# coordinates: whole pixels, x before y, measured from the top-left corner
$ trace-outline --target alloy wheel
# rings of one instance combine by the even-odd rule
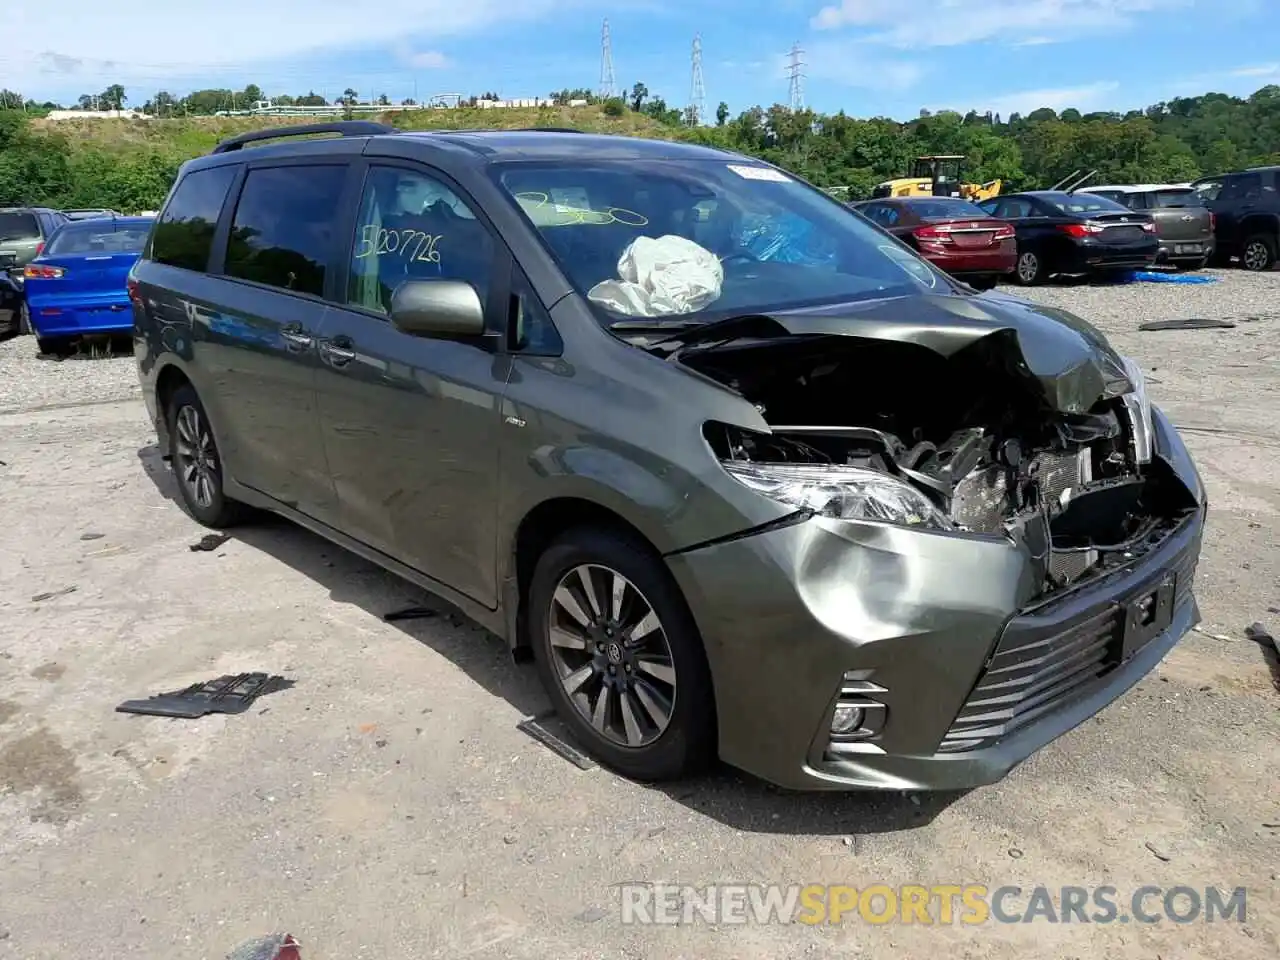
[[[208,509],[212,507],[219,488],[219,467],[216,448],[211,432],[200,412],[193,405],[183,405],[175,418],[177,473],[192,499],[202,508]]]
[[[1269,250],[1263,241],[1253,241],[1246,246],[1242,258],[1243,265],[1248,269],[1254,271],[1260,271],[1266,267],[1269,259]]]
[[[1017,266],[1019,278],[1025,283],[1029,283],[1035,279],[1039,269],[1038,261],[1036,255],[1030,252],[1027,252],[1020,255]]]
[[[666,632],[650,602],[636,586],[616,571],[602,565],[586,564],[573,567],[561,578],[553,594],[548,624],[553,665],[568,698],[599,735],[620,746],[635,748],[647,746],[659,738],[671,723],[677,690],[674,660]]]

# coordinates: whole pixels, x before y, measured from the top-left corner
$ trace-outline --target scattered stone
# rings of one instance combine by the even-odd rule
[[[1008,851],[1009,856],[1014,859],[1021,859],[1024,855],[1022,850],[1012,846]]]
[[[593,923],[603,919],[608,915],[606,910],[595,906],[587,908],[575,916],[576,920],[586,923]]]
[[[503,843],[507,845],[511,845],[515,844],[517,839],[514,834],[506,834],[503,838]]]
[[[103,538],[105,535],[101,533],[91,532],[86,532],[79,537],[80,541],[90,541]]]
[[[40,602],[75,592],[78,588],[75,584],[56,591],[47,592],[38,594],[31,598],[31,602]]]

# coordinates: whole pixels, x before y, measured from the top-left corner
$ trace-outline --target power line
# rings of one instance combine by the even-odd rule
[[[804,76],[803,70],[804,66],[803,51],[797,41],[790,50],[788,69],[790,109],[794,112],[801,112],[804,108],[804,90],[803,86]]]
[[[601,38],[601,64],[600,95],[601,99],[612,99],[617,95],[615,75],[613,62],[611,36],[609,22],[606,18],[603,22]]]
[[[701,38],[699,33],[693,40],[692,56],[690,107],[694,126],[701,126],[706,120],[706,95],[703,71]]]

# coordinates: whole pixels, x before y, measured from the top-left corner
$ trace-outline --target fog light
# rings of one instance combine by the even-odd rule
[[[844,703],[838,703],[835,709],[831,725],[831,733],[837,735],[848,735],[859,729],[863,724],[865,717],[865,712],[862,707]]]

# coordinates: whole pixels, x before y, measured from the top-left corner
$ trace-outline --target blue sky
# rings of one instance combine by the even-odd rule
[[[160,88],[179,94],[198,87],[260,85],[270,93],[321,92],[331,99],[349,85],[365,96],[384,92],[393,99],[494,90],[505,97],[540,97],[557,88],[599,86],[601,22],[610,19],[616,80],[624,89],[639,81],[677,107],[690,99],[692,38],[700,33],[709,112],[723,99],[734,110],[788,100],[787,52],[794,42],[804,50],[805,101],[816,110],[910,118],[922,107],[1026,112],[1038,106],[1125,109],[1210,89],[1244,96],[1280,77],[1280,0],[711,0],[382,0],[368,5],[339,0],[188,0],[189,9],[177,13],[182,0],[59,0],[55,29],[44,7],[23,5],[5,14],[5,41],[0,47],[0,85],[36,98],[69,101],[118,81],[126,86],[131,103],[140,104]]]

